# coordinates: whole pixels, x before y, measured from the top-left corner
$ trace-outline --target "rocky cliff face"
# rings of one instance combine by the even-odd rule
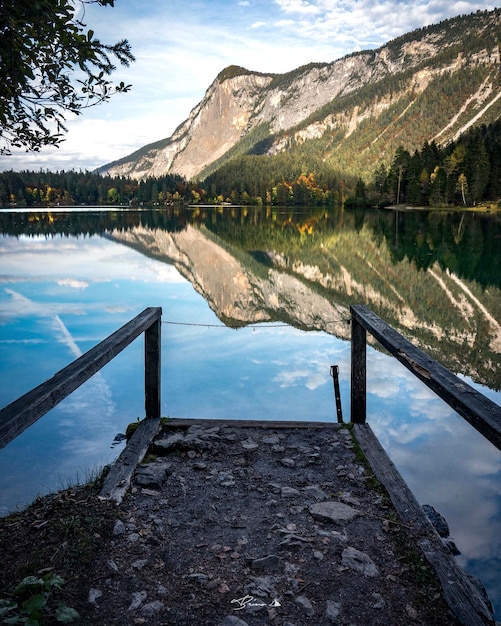
[[[311,255],[317,262],[309,261],[310,253],[304,251],[285,255],[274,250],[272,246],[261,251],[268,260],[263,266],[250,255],[227,243],[205,227],[188,224],[182,230],[174,232],[141,226],[112,232],[112,238],[149,256],[173,265],[193,286],[219,318],[230,327],[265,322],[285,322],[295,327],[326,332],[345,339],[350,337],[351,327],[343,321],[350,317],[348,302],[364,302],[413,341],[450,368],[496,388],[501,384],[499,360],[501,349],[501,326],[498,319],[499,288],[493,286],[483,293],[475,285],[444,269],[437,262],[425,271],[418,271],[407,258],[395,264],[386,243],[376,244],[370,229],[365,228],[354,236],[351,230],[325,236],[319,249],[312,249]],[[418,294],[422,294],[424,301],[419,308],[412,304]],[[481,352],[482,360],[472,358]],[[440,317],[437,312],[448,311]]]
[[[270,138],[268,152],[273,153],[286,149],[291,141],[306,141],[321,137],[326,132],[339,128],[348,136],[359,128],[364,120],[380,116],[400,99],[410,94],[414,97],[425,91],[435,78],[470,68],[483,68],[486,76],[482,89],[473,95],[466,90],[462,102],[462,118],[453,119],[459,112],[455,109],[446,123],[436,127],[432,136],[425,139],[447,141],[471,124],[485,121],[499,100],[499,32],[501,25],[501,10],[448,20],[439,26],[422,29],[393,41],[375,51],[357,53],[331,63],[308,65],[284,75],[259,74],[235,67],[228,68],[219,74],[207,91],[205,96],[170,138],[145,147],[131,155],[100,169],[105,174],[130,176],[138,179],[172,173],[180,174],[189,179],[205,174],[246,140],[250,144],[240,148],[240,153],[248,151],[257,139]],[[389,77],[396,78],[393,85],[387,85]],[[379,87],[368,93],[368,86]]]
[[[150,256],[174,264],[179,271],[205,299],[213,311],[230,325],[242,326],[252,323],[275,321],[278,310],[288,317],[293,325],[324,331],[325,320],[337,320],[348,317],[348,307],[330,301],[325,297],[316,293],[301,280],[280,269],[271,269],[265,279],[251,272],[227,251],[198,229],[188,225],[186,229],[176,233],[139,227],[129,231],[117,231],[112,234],[113,239],[142,251],[146,250]],[[335,328],[337,336],[348,338],[350,330],[347,324]]]

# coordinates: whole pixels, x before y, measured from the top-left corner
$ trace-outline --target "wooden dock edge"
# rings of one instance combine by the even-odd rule
[[[143,459],[154,437],[160,432],[161,426],[161,418],[145,418],[140,423],[123,450],[112,466],[106,477],[99,496],[102,499],[113,500],[116,504],[120,504],[130,484],[134,472],[137,466]]]
[[[421,507],[368,424],[354,424],[353,429],[355,437],[376,477],[385,488],[403,523],[411,528],[410,533],[422,551],[426,559],[434,569],[440,581],[446,601],[456,618],[465,626],[491,626],[495,624],[492,613],[478,590],[461,567],[457,563],[449,549],[445,546]]]

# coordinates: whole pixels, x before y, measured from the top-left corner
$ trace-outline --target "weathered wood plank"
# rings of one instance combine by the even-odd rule
[[[160,430],[160,418],[146,418],[140,422],[138,427],[129,440],[124,449],[112,466],[105,480],[99,498],[111,500],[119,504],[122,500],[130,484],[132,476],[137,466],[143,459],[153,439]]]
[[[317,429],[332,428],[337,429],[347,426],[336,422],[325,422],[289,421],[255,420],[217,419],[178,418],[169,418],[164,425],[165,428],[187,428],[194,425],[217,426],[232,426],[246,428],[281,429],[295,428],[304,429],[312,428]]]
[[[0,410],[0,449],[6,445],[85,382],[160,318],[162,311],[160,307],[148,308],[89,351],[58,372],[51,378]]]
[[[460,622],[466,626],[492,626],[494,622],[492,614],[478,591],[464,572],[457,564],[449,549],[445,546],[407,485],[379,442],[368,424],[355,424],[353,428],[355,436],[375,475],[387,491],[402,521],[409,529],[409,533],[415,540],[427,560],[436,572],[449,606]]]
[[[365,306],[361,305],[350,306],[352,316],[357,325],[361,325],[377,339],[381,344],[418,378],[444,400],[477,430],[501,451],[501,407],[476,390],[412,344],[399,333],[381,319]]]

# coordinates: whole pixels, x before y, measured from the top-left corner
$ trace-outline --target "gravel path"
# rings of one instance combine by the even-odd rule
[[[432,571],[422,562],[386,495],[358,455],[349,429],[334,427],[321,429],[212,427],[195,425],[183,430],[165,429],[156,439],[148,459],[137,470],[129,493],[115,511],[116,521],[93,566],[100,576],[87,577],[87,588],[81,590],[86,600],[77,607],[85,624],[109,626],[114,624],[238,626],[369,625],[444,625],[457,623],[449,612]]]

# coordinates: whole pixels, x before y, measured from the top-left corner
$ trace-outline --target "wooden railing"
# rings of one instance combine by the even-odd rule
[[[501,408],[416,347],[364,305],[350,306],[352,327],[351,358],[351,422],[361,424],[366,422],[366,334],[367,330],[379,343],[466,420],[501,451]]]
[[[161,307],[146,309],[107,338],[46,381],[13,402],[0,411],[0,448],[5,446],[90,378],[144,332],[145,338],[145,417],[160,418],[161,380],[160,368],[161,362]]]

